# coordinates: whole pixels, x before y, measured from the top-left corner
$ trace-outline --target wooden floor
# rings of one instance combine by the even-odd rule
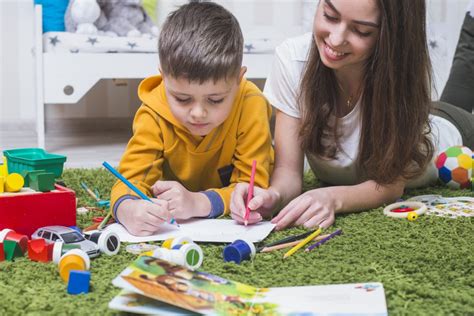
[[[62,136],[58,134],[50,134],[46,135],[46,150],[51,153],[55,153],[67,156],[65,168],[100,168],[103,161],[108,161],[112,166],[117,166],[131,134],[124,132],[108,132],[75,133],[74,135]],[[29,131],[0,131],[0,157],[3,151],[9,149],[37,147],[36,142],[36,133]]]

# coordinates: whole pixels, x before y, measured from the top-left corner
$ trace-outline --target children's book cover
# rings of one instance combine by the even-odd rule
[[[109,304],[111,308],[130,311],[132,307],[137,312],[151,313],[161,314],[165,312],[176,313],[171,315],[179,315],[183,311],[179,309],[172,309],[166,305],[158,305],[154,300],[173,305],[185,310],[207,315],[312,315],[387,315],[383,285],[379,283],[373,283],[273,288],[259,288],[249,285],[225,279],[205,272],[189,270],[181,266],[149,256],[141,256],[112,281],[114,285],[126,290],[128,294],[121,293]],[[133,297],[132,293],[141,295]],[[147,301],[143,296],[153,300]]]

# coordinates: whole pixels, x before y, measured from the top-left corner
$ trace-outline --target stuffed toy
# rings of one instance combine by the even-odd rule
[[[120,36],[135,37],[142,36],[143,34],[147,34],[157,36],[158,34],[158,27],[154,25],[150,17],[146,13],[141,4],[141,0],[102,0],[101,7],[108,21],[102,29],[106,31],[114,32]]]
[[[112,36],[117,36],[138,37],[146,34],[156,36],[158,35],[158,28],[153,22],[142,6],[142,0],[76,0],[71,0],[65,17],[66,31],[87,34],[101,34]],[[158,0],[143,0],[147,5],[149,9],[149,3]],[[98,6],[99,14],[95,11]],[[94,26],[96,29],[94,33]]]
[[[64,20],[65,24],[65,28],[67,32],[73,32],[83,34],[88,34],[93,35],[98,34],[98,28],[102,28],[106,22],[105,16],[102,12],[97,0],[71,0],[68,5],[66,11]]]

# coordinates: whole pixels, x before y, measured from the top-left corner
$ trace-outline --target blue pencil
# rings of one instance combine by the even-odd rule
[[[154,202],[129,181],[124,177],[109,164],[108,163],[104,161],[103,166],[126,185],[133,191],[141,198],[152,203]],[[173,217],[170,222],[172,224],[176,223],[176,221]]]
[[[337,230],[329,235],[329,236],[311,245],[305,249],[305,252],[308,252],[317,247],[323,244],[332,238],[338,235],[342,234],[342,231],[343,230],[339,229]]]

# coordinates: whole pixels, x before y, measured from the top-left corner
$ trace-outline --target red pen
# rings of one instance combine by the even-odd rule
[[[246,209],[244,219],[244,225],[247,226],[250,212],[248,205],[251,199],[253,198],[254,182],[256,170],[256,164],[257,164],[256,160],[253,160],[252,165],[251,175],[250,180],[247,197]]]

